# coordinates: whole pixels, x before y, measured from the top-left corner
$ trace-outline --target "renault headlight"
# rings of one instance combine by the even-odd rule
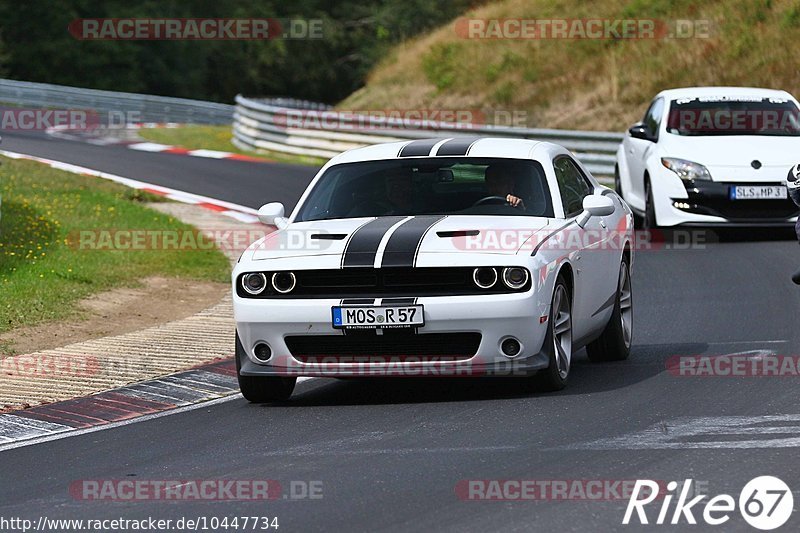
[[[692,180],[711,180],[711,175],[706,167],[698,163],[676,158],[661,158],[662,165],[676,174],[683,180],[689,181]]]

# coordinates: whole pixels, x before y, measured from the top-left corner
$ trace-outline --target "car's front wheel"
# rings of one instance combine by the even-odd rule
[[[617,291],[612,316],[600,337],[587,346],[587,354],[590,360],[595,362],[624,360],[628,358],[631,350],[633,309],[632,290],[629,261],[625,256],[620,265]]]
[[[549,367],[538,372],[533,378],[534,384],[537,389],[547,391],[555,391],[563,389],[566,385],[572,358],[572,311],[570,292],[563,276],[559,275],[554,288],[549,319],[549,328],[547,337],[545,342],[549,351]]]
[[[238,383],[242,394],[248,401],[255,403],[263,403],[287,400],[291,395],[294,389],[296,382],[296,377],[264,376],[245,376],[241,375],[241,363],[247,356],[242,345],[237,332],[235,338],[236,342],[235,353]]]
[[[658,224],[655,209],[651,183],[650,185],[649,180],[645,185],[645,194],[646,198],[645,215],[643,218],[643,224],[642,229],[647,230],[653,230],[658,228]]]

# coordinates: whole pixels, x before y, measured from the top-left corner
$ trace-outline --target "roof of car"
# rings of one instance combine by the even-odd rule
[[[701,97],[717,96],[724,97],[747,96],[754,96],[788,98],[792,98],[791,94],[785,91],[765,88],[743,87],[724,87],[693,87],[677,88],[665,90],[658,93],[657,97],[663,97],[667,99],[671,99]]]
[[[412,159],[416,157],[441,157],[445,156],[490,157],[527,159],[535,157],[534,150],[538,153],[554,153],[566,151],[563,147],[556,144],[531,139],[511,138],[476,137],[446,137],[386,143],[363,147],[350,150],[334,157],[328,164],[334,164],[391,159]],[[420,148],[414,152],[416,156],[401,155],[404,149],[413,147]],[[452,146],[461,150],[440,150],[450,141]]]

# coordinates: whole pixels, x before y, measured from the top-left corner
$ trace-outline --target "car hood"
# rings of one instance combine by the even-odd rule
[[[517,216],[420,216],[391,220],[387,217],[342,219],[293,223],[286,228],[273,232],[256,242],[245,252],[252,261],[310,257],[325,258],[326,268],[339,268],[342,263],[352,261],[364,265],[373,263],[379,254],[383,262],[395,260],[408,263],[408,259],[428,254],[456,253],[487,253],[509,255],[516,254],[526,240],[533,236],[553,231],[556,227],[549,218]],[[393,243],[390,250],[385,250],[388,232]],[[362,240],[360,247],[352,238],[358,234]],[[371,234],[370,240],[363,238]]]
[[[800,137],[766,136],[749,135],[735,136],[681,136],[666,134],[662,136],[664,142],[660,152],[663,157],[675,157],[699,163],[709,167],[745,167],[750,168],[753,161],[758,160],[763,167],[779,167],[787,171],[794,164],[798,163],[798,152],[800,152]]]

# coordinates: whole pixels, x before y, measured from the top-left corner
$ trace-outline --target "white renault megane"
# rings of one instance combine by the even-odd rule
[[[298,376],[528,376],[539,387],[552,390],[565,386],[573,353],[585,345],[592,360],[624,360],[630,352],[632,329],[631,265],[633,213],[615,192],[600,185],[569,151],[555,144],[520,139],[456,138],[393,143],[356,149],[333,158],[319,172],[287,219],[282,204],[267,204],[258,212],[262,222],[280,228],[252,245],[242,256],[232,274],[236,337],[236,360],[240,387],[246,399],[257,402],[289,398]]]
[[[799,208],[788,198],[784,178],[800,154],[800,109],[794,97],[785,91],[750,88],[722,87],[667,89],[656,96],[645,113],[643,120],[630,128],[616,153],[616,189],[641,219],[644,227],[688,225],[792,225]]]

